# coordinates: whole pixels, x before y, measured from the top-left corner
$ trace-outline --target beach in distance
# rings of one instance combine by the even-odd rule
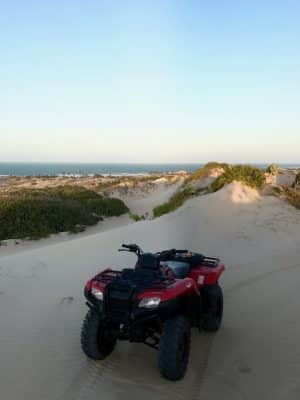
[[[75,176],[92,175],[130,175],[147,174],[155,172],[165,173],[170,172],[174,172],[183,170],[188,172],[192,172],[204,164],[198,163],[163,163],[159,164],[135,163],[55,163],[42,163],[6,162],[0,162],[0,176],[7,176],[11,175],[16,176],[54,176],[71,175]]]
[[[125,175],[146,174],[158,172],[162,173],[184,171],[189,172],[193,172],[197,169],[203,167],[204,163],[158,163],[154,164],[144,163],[91,163],[50,163],[36,162],[32,163],[28,162],[0,162],[0,176],[56,176],[71,175],[75,176],[92,175]],[[294,163],[283,163],[279,165],[283,168],[300,168],[300,164]],[[250,163],[261,168],[265,168],[270,164],[266,163]]]

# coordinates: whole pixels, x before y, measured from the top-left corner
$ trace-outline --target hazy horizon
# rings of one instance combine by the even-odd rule
[[[294,164],[296,165],[300,165],[300,162],[287,162],[275,160],[268,160],[264,162],[253,161],[245,160],[235,161],[237,162],[223,160],[211,159],[204,161],[178,162],[174,161],[166,162],[145,162],[141,161],[131,162],[130,161],[126,162],[110,161],[106,162],[98,161],[41,161],[37,160],[29,161],[16,160],[8,161],[2,161],[0,158],[0,164],[46,164],[53,165],[57,164],[84,165],[179,165],[204,165],[210,162],[215,162],[233,164],[241,164],[264,165],[269,165],[272,163],[282,165],[290,165]]]
[[[0,160],[4,162],[64,162],[141,163],[194,163],[218,160],[226,162],[285,163],[299,163],[300,135],[299,105],[300,101],[300,3],[294,1],[284,2],[272,1],[245,3],[231,0],[225,3],[211,4],[193,1],[185,2],[174,0],[146,2],[134,1],[111,2],[91,0],[87,4],[71,1],[41,3],[31,0],[23,3],[13,0],[0,5],[0,35],[5,39],[0,44],[1,61],[0,66],[0,133],[1,137]]]

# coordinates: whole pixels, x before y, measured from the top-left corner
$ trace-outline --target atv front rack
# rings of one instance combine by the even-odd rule
[[[106,284],[110,282],[117,277],[120,277],[122,272],[110,269],[106,269],[95,276],[93,279],[106,285]]]
[[[140,269],[131,269],[129,268],[122,271],[118,271],[109,269],[103,271],[94,277],[94,281],[95,280],[106,285],[110,283],[118,278],[122,279],[122,281],[132,285],[138,286],[139,290],[144,290],[150,287],[157,290],[164,289],[174,282],[174,279],[168,278],[162,278],[158,273],[154,274],[152,270],[147,272]]]

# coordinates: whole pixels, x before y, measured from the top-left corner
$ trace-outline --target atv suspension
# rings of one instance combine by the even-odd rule
[[[150,336],[143,342],[143,343],[149,347],[150,347],[156,350],[159,350],[159,346],[160,338],[154,334]]]

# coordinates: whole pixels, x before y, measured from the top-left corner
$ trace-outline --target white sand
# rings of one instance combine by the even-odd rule
[[[168,201],[170,197],[174,194],[183,183],[183,179],[178,179],[172,184],[168,183],[167,178],[160,178],[154,181],[154,186],[148,191],[136,189],[127,194],[123,194],[118,191],[111,192],[110,195],[119,198],[124,201],[129,208],[132,213],[140,216],[147,214],[150,219],[153,215],[153,208],[159,205]]]
[[[298,342],[300,335],[299,307],[300,301],[300,212],[275,197],[260,197],[257,192],[234,182],[217,193],[192,199],[175,212],[152,221],[139,222],[111,230],[6,256],[0,256],[0,312],[1,334],[0,338],[1,366],[0,382],[1,400],[29,399],[34,400],[130,399],[223,399],[252,399],[295,400],[300,398],[300,355]],[[143,345],[120,343],[111,357],[102,362],[91,362],[82,354],[79,343],[80,325],[86,311],[82,291],[86,280],[105,266],[119,265],[123,267],[132,265],[135,257],[116,252],[121,242],[137,242],[148,251],[174,247],[187,247],[209,255],[222,257],[227,266],[222,282],[225,299],[224,324],[216,335],[193,332],[191,360],[186,378],[177,384],[160,379],[157,367],[157,354]]]
[[[224,169],[222,168],[217,167],[209,170],[206,175],[198,179],[192,181],[190,184],[192,186],[196,189],[200,189],[200,190],[208,188],[218,177],[224,173]]]
[[[285,169],[287,170],[282,170],[276,175],[269,174],[265,174],[266,176],[266,181],[268,184],[280,186],[285,187],[290,187],[294,185],[296,177],[296,175],[298,171],[296,170],[291,170]]]

